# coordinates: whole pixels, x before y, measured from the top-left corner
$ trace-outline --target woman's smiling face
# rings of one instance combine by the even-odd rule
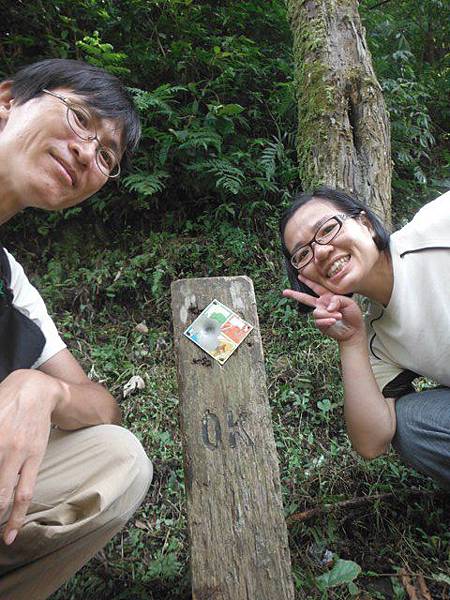
[[[345,294],[353,292],[361,292],[366,288],[372,269],[380,257],[380,253],[373,239],[373,230],[367,218],[363,213],[355,217],[345,219],[339,232],[328,244],[322,245],[312,242],[314,257],[300,272],[304,276],[338,294]],[[301,246],[311,242],[321,225],[328,219],[343,212],[331,202],[323,199],[314,198],[300,207],[292,216],[285,227],[284,240],[287,248],[291,255]]]

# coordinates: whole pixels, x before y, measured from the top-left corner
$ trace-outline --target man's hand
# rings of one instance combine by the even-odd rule
[[[58,380],[36,370],[19,370],[12,373],[0,383],[0,517],[13,505],[4,533],[3,538],[7,545],[12,543],[24,521],[29,506],[32,499],[39,468],[47,448],[51,424],[51,416],[62,394]]]
[[[79,364],[66,348],[40,366],[39,370],[18,370],[12,373],[0,383],[0,518],[4,515],[8,509],[12,508],[3,536],[5,543],[10,545],[14,540],[18,531],[23,524],[32,498],[39,469],[48,445],[51,422],[62,429],[70,430],[105,423],[120,423],[120,411],[115,401],[106,389],[97,383],[91,382]]]

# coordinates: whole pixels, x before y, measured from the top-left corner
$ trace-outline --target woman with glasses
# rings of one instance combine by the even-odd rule
[[[344,390],[344,411],[348,432],[354,448],[365,458],[373,458],[385,452],[391,443],[407,463],[437,480],[442,486],[450,488],[450,235],[450,191],[423,207],[409,224],[391,235],[372,211],[356,199],[340,191],[322,187],[309,194],[300,194],[283,216],[280,225],[281,242],[291,288],[283,292],[284,296],[297,300],[301,312],[312,312],[315,323],[323,334],[334,338],[339,344]],[[411,385],[417,376],[429,377],[442,387],[417,393]],[[350,297],[355,292],[371,300],[365,319],[358,304]]]

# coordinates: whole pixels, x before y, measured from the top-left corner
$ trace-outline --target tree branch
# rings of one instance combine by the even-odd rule
[[[371,10],[375,9],[391,1],[392,0],[382,0],[382,1],[372,6],[369,6],[368,9]]]

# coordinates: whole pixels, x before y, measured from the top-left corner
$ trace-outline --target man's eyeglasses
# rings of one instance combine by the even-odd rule
[[[117,178],[120,174],[120,157],[112,149],[101,144],[97,134],[94,117],[90,111],[84,106],[73,102],[68,98],[43,88],[42,92],[57,98],[65,104],[67,108],[66,117],[71,130],[81,139],[85,141],[97,141],[96,155],[96,162],[98,167],[102,174],[109,178]]]
[[[303,268],[312,261],[314,256],[313,243],[321,245],[327,245],[337,236],[341,229],[344,221],[348,218],[354,218],[356,215],[342,214],[338,214],[326,220],[320,227],[310,242],[296,249],[291,257],[290,262],[295,269],[299,270]]]

